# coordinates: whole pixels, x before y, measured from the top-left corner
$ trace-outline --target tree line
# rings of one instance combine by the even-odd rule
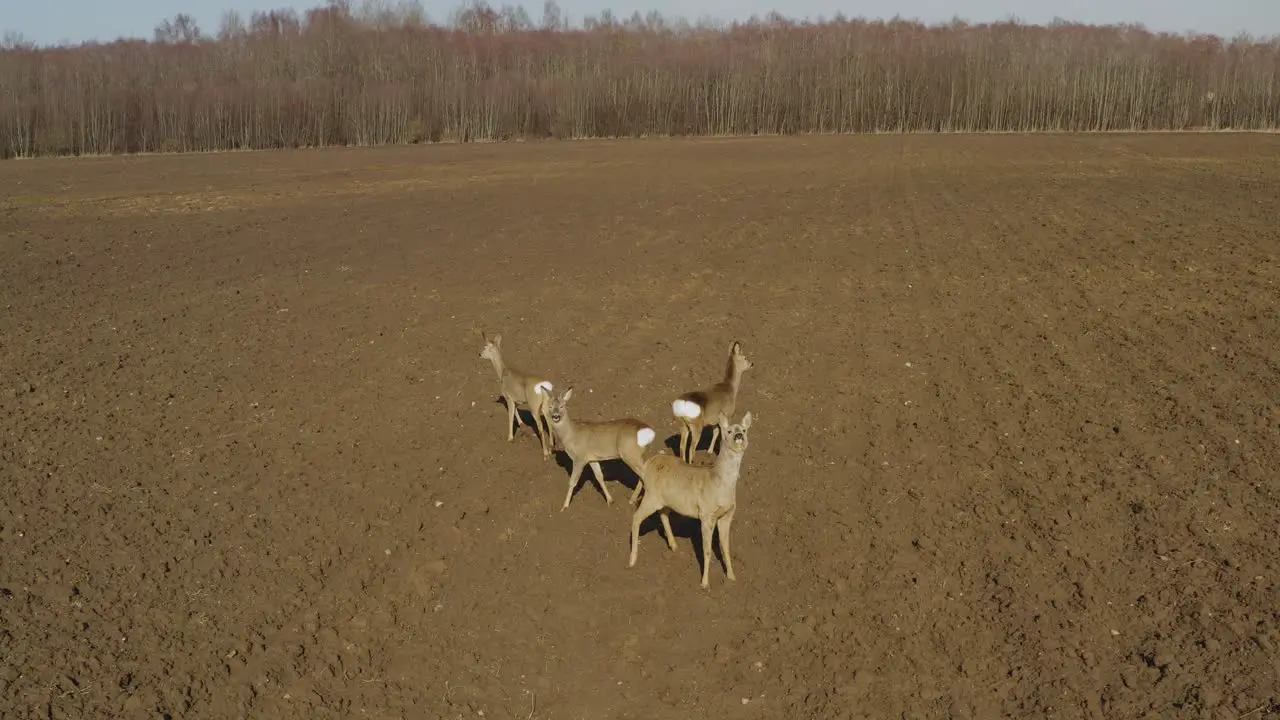
[[[777,15],[732,23],[670,21],[655,13],[620,20],[607,12],[572,26],[551,0],[536,23],[523,8],[470,1],[443,23],[432,23],[413,0],[395,6],[372,0],[355,9],[347,0],[334,0],[304,13],[284,10],[224,16],[216,35],[206,36],[189,15],[180,14],[157,25],[153,39],[39,48],[9,35],[0,54],[0,157],[552,138],[882,132],[1270,129],[1280,127],[1280,39],[1161,34],[1135,26],[1091,26],[1056,21],[1047,26],[1003,23],[926,25],[917,22],[852,20],[796,21]]]

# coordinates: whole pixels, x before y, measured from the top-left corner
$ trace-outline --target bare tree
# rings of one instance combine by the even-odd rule
[[[216,41],[204,39],[193,18],[182,13],[157,25],[154,42],[130,41],[41,49],[11,33],[0,49],[0,156],[399,143],[516,138],[938,131],[1175,130],[1193,128],[1280,129],[1280,39],[1160,34],[1135,26],[1089,26],[1058,21],[1047,27],[1008,22],[972,25],[957,20],[934,28],[901,19],[878,23],[838,17],[829,22],[797,22],[774,13],[764,19],[730,24],[633,14],[623,23],[608,10],[573,29],[554,0],[546,0],[537,28],[522,7],[467,0],[444,26],[429,24],[418,0],[362,0],[360,4],[331,0],[304,14],[287,8],[252,14],[247,24],[237,13],[224,13]]]
[[[218,35],[218,40],[222,42],[227,42],[244,38],[248,34],[248,29],[242,16],[235,10],[226,10],[222,15]]]
[[[559,5],[553,0],[545,0],[542,15],[541,27],[546,30],[559,31],[563,31],[568,29],[568,22]]]
[[[23,33],[17,31],[7,30],[0,39],[0,51],[7,50],[34,50],[36,46],[34,42],[27,38]]]
[[[155,42],[159,44],[189,44],[201,40],[201,30],[193,17],[185,13],[178,13],[171,19],[164,20],[155,27],[154,34]]]

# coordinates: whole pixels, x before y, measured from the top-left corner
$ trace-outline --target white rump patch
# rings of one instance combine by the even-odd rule
[[[678,417],[689,419],[694,419],[700,416],[702,412],[702,408],[697,404],[693,402],[681,399],[677,399],[672,403],[673,413]]]
[[[644,427],[638,430],[637,433],[637,442],[640,447],[646,447],[656,438],[656,432],[651,428]]]
[[[554,389],[551,382],[543,381],[536,384],[534,389],[535,393],[547,395]]]

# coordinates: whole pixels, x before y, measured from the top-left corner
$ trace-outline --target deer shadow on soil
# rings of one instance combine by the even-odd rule
[[[639,478],[626,463],[619,459],[599,461],[605,483],[621,484],[623,492],[616,492],[613,488],[609,488],[615,504],[625,504],[639,482]],[[588,463],[580,474],[578,483],[574,490],[575,499],[584,487],[589,484],[603,500],[604,495],[596,484],[593,470]],[[564,470],[566,480],[572,475],[573,462],[564,450],[555,450],[556,463]]]
[[[523,408],[517,405],[516,410],[516,414],[517,418],[511,422],[515,427],[515,433],[518,435],[522,427],[516,424],[516,420],[524,424],[524,429],[532,431],[541,440],[542,431],[538,423],[536,423],[532,411],[527,408]],[[499,395],[494,398],[494,403],[502,407],[504,416],[510,412],[504,395]]]

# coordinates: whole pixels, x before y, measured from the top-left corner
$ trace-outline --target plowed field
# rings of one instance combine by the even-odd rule
[[[1269,718],[1280,712],[1280,136],[934,136],[544,143],[3,162],[0,172],[0,713],[4,718],[722,718]],[[588,479],[562,513],[567,468],[543,458],[527,426],[508,444],[495,371],[480,357],[480,332],[501,333],[508,360],[573,388],[575,419],[635,416],[659,429],[657,446],[678,435],[670,400],[720,379],[732,340],[751,358],[737,407],[754,415],[733,528],[734,584],[712,557],[710,590],[701,590],[698,525],[677,521],[678,552],[668,551],[655,518],[644,527],[637,567],[628,569],[631,476],[606,463],[612,506]]]

